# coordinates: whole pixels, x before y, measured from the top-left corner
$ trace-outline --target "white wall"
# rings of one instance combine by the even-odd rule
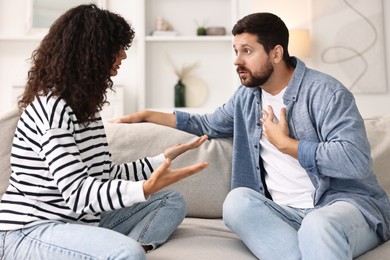
[[[33,51],[39,43],[38,39],[25,41],[26,40],[16,40],[25,34],[26,30],[27,0],[0,0],[0,108],[0,112],[4,112],[15,104],[15,97],[11,86],[24,84],[27,72],[29,66],[28,59]],[[254,11],[267,11],[272,12],[280,16],[290,28],[311,28],[311,0],[296,0],[292,1],[278,0],[246,0],[237,2],[244,4],[240,9],[240,17],[250,12],[250,8]],[[359,109],[364,117],[370,117],[385,114],[390,114],[390,92],[388,89],[387,93],[378,95],[355,95]],[[122,66],[120,75],[114,82],[125,87],[125,95],[135,102],[130,102],[126,100],[124,109],[125,113],[135,111],[137,106],[136,102],[137,88],[136,84],[131,82],[131,76],[132,70],[136,64],[129,64],[129,66]],[[116,12],[122,13],[128,19],[135,15],[124,11],[127,10],[126,5],[127,1],[123,0],[107,0],[109,8]],[[390,1],[383,1],[384,9],[385,39],[388,44],[390,41],[390,27],[385,26],[390,23]],[[387,70],[388,79],[390,82],[390,51],[384,53],[388,65]],[[1,37],[4,35],[13,36],[14,40],[7,40]],[[315,68],[315,65],[309,60],[305,60],[309,66]],[[129,63],[132,58],[130,53],[127,60]],[[314,47],[311,51],[315,51]]]
[[[281,17],[289,28],[302,28],[311,29],[312,14],[311,9],[311,0],[296,0],[292,1],[278,0],[274,0],[270,1],[266,0],[251,0],[251,8],[253,12],[271,12],[276,14]],[[355,94],[358,107],[363,117],[372,117],[386,114],[390,114],[390,49],[382,54],[386,57],[387,69],[387,92],[383,94]],[[385,27],[390,24],[390,1],[383,1],[383,10],[385,38],[385,43],[390,43],[390,26]],[[304,60],[308,66],[317,69],[315,63],[309,58]],[[311,50],[313,54],[316,50],[315,45],[313,45]]]

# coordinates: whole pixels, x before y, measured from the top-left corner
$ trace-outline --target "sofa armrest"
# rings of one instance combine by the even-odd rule
[[[15,108],[6,112],[5,112],[0,115],[0,137],[1,141],[0,150],[0,199],[8,187],[9,182],[9,178],[11,173],[10,160],[10,155],[12,146],[13,138],[15,134],[15,131],[17,123],[22,112],[17,108]]]
[[[370,118],[364,120],[368,138],[371,148],[371,153],[373,161],[373,169],[382,188],[387,192],[388,196],[390,196],[390,116],[380,116],[382,117]]]

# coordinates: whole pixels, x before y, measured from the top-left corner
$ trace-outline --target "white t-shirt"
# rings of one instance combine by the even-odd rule
[[[260,154],[263,160],[264,166],[267,173],[265,179],[268,189],[274,201],[279,204],[299,208],[313,208],[313,200],[312,195],[314,191],[314,187],[306,172],[296,159],[279,151],[276,147],[269,142],[266,137],[261,136],[260,141]],[[272,107],[277,121],[278,122],[280,118],[280,111],[283,106],[283,95],[286,88],[278,94],[274,96],[263,90],[262,93],[262,109],[267,111],[268,104]]]

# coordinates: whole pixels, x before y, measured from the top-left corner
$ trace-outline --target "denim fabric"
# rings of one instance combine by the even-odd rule
[[[69,224],[48,222],[27,228],[11,231],[0,232],[1,245],[0,250],[2,260],[16,260],[20,259],[37,260],[49,259],[62,260],[79,260],[116,259],[120,260],[137,259],[146,259],[144,249],[134,240],[117,232],[98,227],[79,224]]]
[[[315,188],[312,201],[317,208],[339,200],[348,201],[357,207],[367,219],[372,229],[376,231],[382,240],[387,240],[390,236],[390,202],[385,192],[379,185],[371,168],[370,148],[366,134],[363,120],[357,108],[353,95],[337,80],[326,74],[307,68],[303,62],[295,58],[291,58],[291,62],[295,69],[293,76],[288,85],[283,97],[287,112],[287,118],[291,137],[300,141],[298,149],[298,161],[308,174]],[[261,89],[240,86],[227,102],[212,113],[204,115],[191,114],[175,110],[177,121],[177,128],[197,135],[208,134],[209,138],[233,137],[232,180],[232,188],[241,187],[248,187],[265,195],[265,190],[260,177],[266,173],[262,170],[261,163],[259,142],[262,131],[262,126],[259,120],[262,116],[261,109]]]
[[[223,217],[227,226],[239,236],[255,256],[262,260],[273,259],[293,260],[300,259],[329,259],[346,260],[354,258],[378,245],[380,240],[376,233],[371,229],[361,212],[349,202],[339,201],[318,209],[299,209],[278,205],[261,194],[249,188],[238,188],[231,191],[224,202]]]
[[[126,235],[137,241],[142,245],[150,245],[154,248],[164,243],[184,219],[186,212],[185,202],[182,194],[174,191],[164,191],[153,195],[144,203],[139,203],[132,207],[103,213],[101,219],[99,226],[113,230]]]
[[[135,259],[146,259],[145,251],[140,245],[150,245],[154,248],[167,240],[172,233],[184,218],[186,213],[184,200],[181,194],[173,191],[164,191],[151,196],[146,202],[136,204],[131,207],[113,211],[103,214],[99,227],[82,224],[58,223],[48,222],[17,230],[0,232],[0,260],[27,259],[31,260],[54,259],[58,260],[83,259],[87,260],[104,259],[126,260]]]

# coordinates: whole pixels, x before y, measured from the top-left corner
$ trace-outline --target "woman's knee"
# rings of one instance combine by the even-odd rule
[[[163,203],[168,207],[174,209],[177,217],[180,218],[184,219],[187,213],[186,202],[185,204],[184,196],[179,192],[178,191],[166,190],[167,191],[163,191],[156,195],[162,196],[165,198],[162,200],[166,201]]]
[[[146,259],[146,254],[144,249],[139,243],[134,240],[132,240],[128,242],[128,243],[116,246],[115,249],[111,249],[115,251],[114,252],[110,252],[110,257],[109,255],[107,259],[122,259],[124,260],[129,259],[133,259],[142,260]]]

